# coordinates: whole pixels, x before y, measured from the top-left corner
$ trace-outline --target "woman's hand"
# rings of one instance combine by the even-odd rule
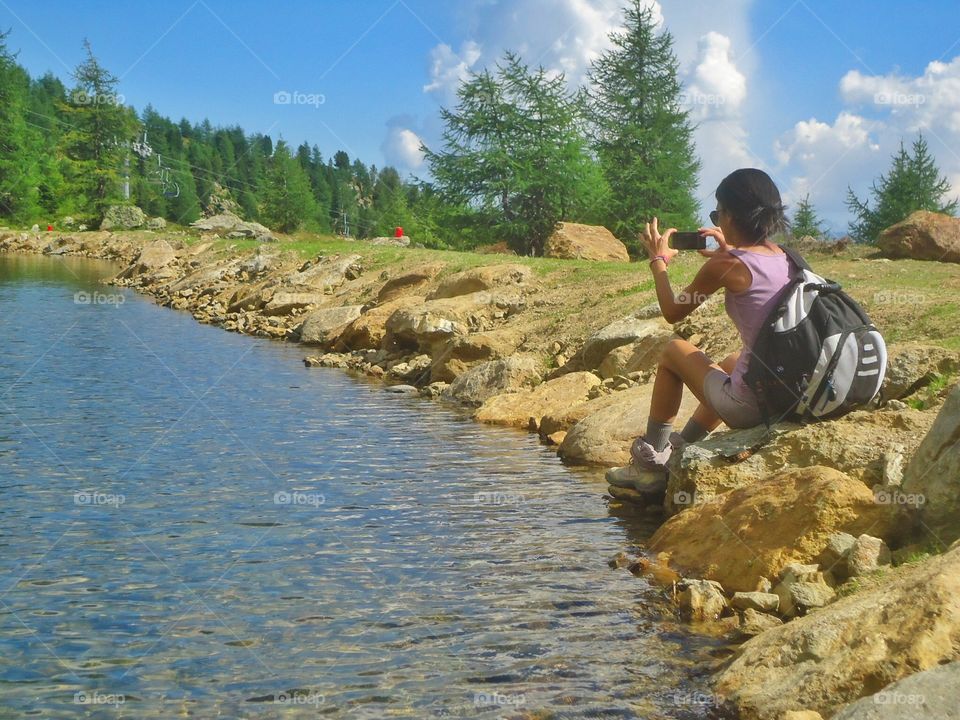
[[[676,232],[676,228],[671,228],[666,230],[661,236],[658,229],[658,220],[655,216],[651,223],[646,223],[643,235],[643,239],[647,249],[650,260],[658,255],[665,256],[668,264],[679,251],[669,247],[669,239],[672,234]]]
[[[702,255],[709,258],[728,250],[728,246],[725,240],[722,229],[718,227],[709,228],[703,227],[698,230],[703,236],[712,237],[718,242],[718,248],[714,250],[701,249],[697,251]]]

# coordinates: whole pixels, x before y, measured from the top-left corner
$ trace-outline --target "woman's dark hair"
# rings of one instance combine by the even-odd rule
[[[780,194],[775,184],[768,174],[761,170],[753,168],[743,168],[735,171],[727,176],[719,185],[715,194],[717,201],[732,217],[736,225],[749,239],[749,244],[760,244],[779,232],[785,232],[789,228]]]

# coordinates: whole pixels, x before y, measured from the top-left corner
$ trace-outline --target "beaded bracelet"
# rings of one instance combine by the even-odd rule
[[[669,264],[668,263],[667,258],[663,255],[658,255],[656,256],[650,260],[651,267],[653,263],[658,259],[663,260],[665,267]]]

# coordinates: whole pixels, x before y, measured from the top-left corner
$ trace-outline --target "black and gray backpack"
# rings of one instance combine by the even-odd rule
[[[801,255],[791,248],[781,246],[794,266],[793,280],[782,292],[776,304],[757,334],[744,380],[756,395],[767,428],[777,421],[787,420],[805,423],[838,417],[870,402],[879,392],[886,370],[886,347],[882,336],[859,305],[842,290],[839,284],[816,275]]]

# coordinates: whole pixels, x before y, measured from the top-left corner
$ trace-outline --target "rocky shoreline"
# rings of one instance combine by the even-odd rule
[[[611,503],[662,513],[665,521],[636,558],[618,557],[610,563],[663,584],[689,622],[728,632],[735,649],[717,665],[712,710],[757,719],[931,717],[930,708],[960,706],[960,698],[942,690],[943,677],[957,678],[960,661],[960,483],[960,354],[937,346],[906,342],[891,345],[887,380],[875,405],[835,421],[807,426],[783,423],[757,452],[747,453],[761,430],[722,430],[673,454],[666,492],[650,497],[629,489],[611,488]],[[528,265],[492,256],[489,264],[460,270],[443,263],[403,262],[373,268],[361,242],[355,252],[322,254],[307,260],[279,241],[237,251],[212,236],[143,232],[28,233],[0,231],[0,251],[110,259],[126,266],[111,282],[151,295],[162,305],[191,312],[197,320],[242,333],[303,343],[308,366],[340,367],[384,381],[394,391],[409,392],[470,408],[475,420],[533,431],[567,463],[607,466],[627,464],[630,443],[644,426],[660,349],[674,337],[683,336],[715,357],[736,348],[736,335],[701,308],[692,320],[676,327],[663,322],[655,305],[598,324],[580,337],[562,337],[543,328],[564,297],[550,292]],[[697,405],[688,392],[676,422],[681,426]],[[925,390],[936,377],[954,378],[936,391]],[[926,392],[922,410],[906,402]]]

